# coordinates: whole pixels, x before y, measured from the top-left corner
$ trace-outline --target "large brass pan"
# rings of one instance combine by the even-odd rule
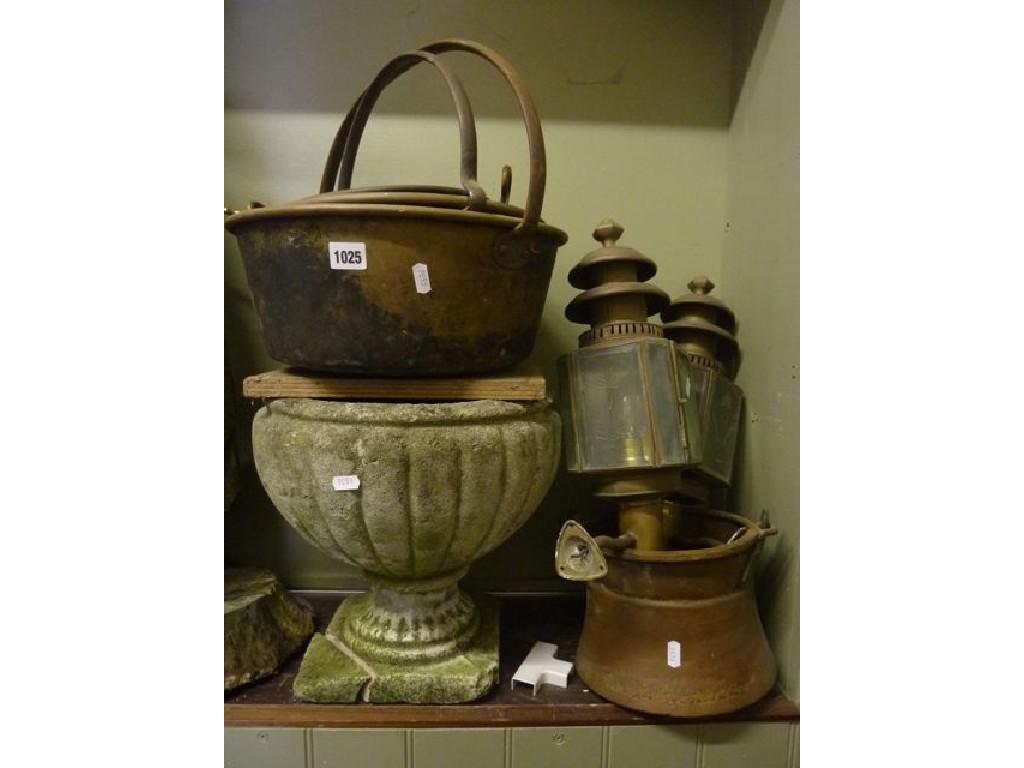
[[[557,250],[567,240],[565,232],[543,223],[540,217],[546,178],[546,163],[542,132],[536,110],[520,76],[502,56],[475,42],[444,39],[395,58],[384,67],[353,105],[334,139],[323,173],[319,194],[281,206],[255,208],[230,215],[225,226],[237,237],[269,354],[282,362],[307,368],[353,374],[392,376],[459,375],[501,370],[521,362],[532,350]],[[356,153],[366,121],[383,88],[402,73],[425,61],[444,76],[456,107],[460,128],[462,188],[400,186],[350,189]],[[498,69],[518,97],[529,141],[530,176],[525,209],[507,204],[508,180],[503,178],[502,202],[490,200],[476,179],[476,134],[473,113],[461,82],[436,54],[454,50],[477,54]]]

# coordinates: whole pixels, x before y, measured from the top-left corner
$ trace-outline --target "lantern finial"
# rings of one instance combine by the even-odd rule
[[[593,232],[592,237],[606,247],[609,247],[615,244],[624,232],[624,228],[611,218],[604,218],[598,225]]]
[[[706,275],[698,275],[691,280],[687,285],[691,292],[700,295],[707,295],[714,289],[715,285]]]

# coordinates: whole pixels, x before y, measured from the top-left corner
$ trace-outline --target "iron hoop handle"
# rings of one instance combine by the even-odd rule
[[[514,235],[534,230],[540,219],[546,182],[546,157],[542,130],[535,105],[522,77],[509,61],[495,51],[479,43],[467,40],[453,38],[434,41],[422,46],[420,50],[436,53],[460,51],[476,55],[484,59],[499,71],[513,91],[518,99],[527,134],[530,160],[530,175],[523,219],[513,231]]]
[[[513,231],[514,235],[534,230],[540,219],[546,182],[546,156],[542,130],[536,108],[523,79],[509,61],[495,51],[481,44],[471,41],[453,38],[434,41],[420,47],[420,51],[434,54],[452,51],[460,51],[476,55],[484,59],[499,71],[513,91],[518,100],[527,135],[530,161],[530,174],[523,218]],[[343,147],[332,147],[321,185],[321,192],[330,192]],[[347,189],[351,181],[351,166],[347,170],[343,167],[338,177],[340,189]],[[335,145],[348,134],[344,123],[335,139]],[[350,112],[346,122],[353,116]],[[351,162],[354,164],[354,153]]]
[[[469,196],[468,209],[480,209],[486,204],[486,193],[476,180],[477,164],[475,119],[464,86],[448,65],[429,52],[416,51],[398,55],[387,63],[357,99],[347,114],[332,143],[321,180],[320,193],[333,191],[336,177],[338,190],[349,189],[357,151],[370,113],[384,88],[402,74],[423,61],[435,67],[445,79],[455,106],[459,125],[461,154],[460,163],[460,181]]]

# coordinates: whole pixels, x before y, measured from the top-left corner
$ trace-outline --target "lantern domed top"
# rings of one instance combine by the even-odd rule
[[[582,290],[566,307],[565,316],[572,322],[591,325],[591,329],[580,336],[580,346],[586,346],[600,342],[640,336],[663,336],[656,324],[646,322],[647,318],[669,307],[669,297],[665,292],[653,285],[647,283],[656,273],[657,267],[654,261],[635,249],[617,244],[625,229],[612,219],[605,219],[594,229],[593,236],[603,246],[590,252],[569,272],[568,279],[571,285]]]
[[[739,355],[739,345],[735,337],[736,323],[735,314],[722,300],[710,294],[716,285],[705,275],[698,275],[688,283],[689,293],[676,298],[661,313],[663,331],[666,336],[682,346],[691,364],[721,371],[733,379],[738,369]]]

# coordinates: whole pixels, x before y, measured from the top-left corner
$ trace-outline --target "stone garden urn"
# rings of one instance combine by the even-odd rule
[[[279,399],[262,408],[253,421],[254,458],[261,481],[278,510],[301,535],[324,552],[364,570],[370,591],[344,601],[324,634],[314,635],[295,682],[295,695],[311,701],[399,701],[419,703],[451,703],[476,699],[492,687],[497,677],[497,610],[493,602],[476,603],[457,586],[471,563],[500,545],[533,513],[551,485],[560,460],[560,419],[547,402],[362,403],[304,399]]]

